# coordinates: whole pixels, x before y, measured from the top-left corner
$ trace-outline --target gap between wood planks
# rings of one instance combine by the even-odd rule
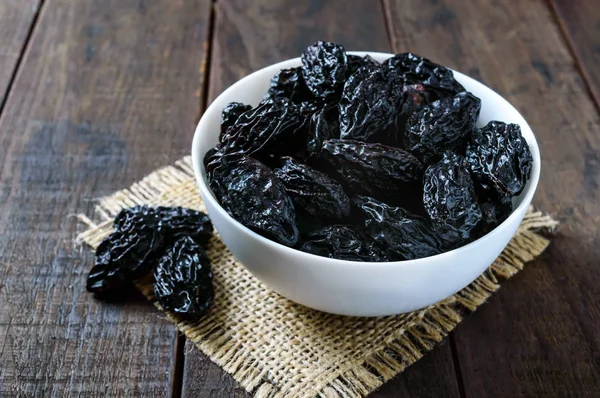
[[[209,88],[211,69],[215,25],[216,13],[216,0],[211,0],[210,14],[208,24],[208,30],[206,42],[204,43],[205,53],[203,61],[200,67],[201,77],[200,84],[200,95],[199,110],[196,122],[197,124],[208,106]],[[172,398],[182,398],[184,373],[186,337],[178,331],[175,346],[175,361],[172,380],[171,395]]]
[[[4,110],[5,106],[12,91],[12,87],[17,75],[19,71],[26,52],[29,47],[30,41],[33,35],[36,26],[43,9],[46,0],[40,0],[39,4],[34,14],[30,24],[24,41],[16,62],[11,73],[10,78],[3,96],[0,98],[4,98],[0,103],[0,117],[2,117]]]

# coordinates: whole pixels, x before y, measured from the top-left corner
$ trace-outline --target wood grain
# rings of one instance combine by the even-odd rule
[[[168,396],[173,383],[175,328],[142,298],[122,304],[98,302],[85,291],[86,276],[92,262],[92,252],[74,246],[73,237],[81,227],[71,215],[81,212],[91,214],[95,199],[128,185],[155,169],[188,153],[199,102],[200,72],[206,38],[210,1],[158,0],[154,1],[48,0],[45,4],[0,120],[0,277],[0,396]]]
[[[256,1],[251,3],[241,0],[217,2],[211,71],[209,85],[209,100],[213,99],[228,86],[249,73],[275,62],[299,56],[305,47],[318,40],[329,40],[343,45],[349,50],[389,51],[390,47],[385,27],[383,13],[377,2],[362,1],[352,2],[341,0],[322,2],[317,0],[307,1]],[[443,344],[382,388],[376,397],[419,396],[459,396],[449,344]],[[238,387],[230,376],[224,373],[188,342],[186,346],[186,355],[183,385],[183,396],[240,397],[250,395]]]
[[[557,19],[562,27],[568,44],[572,50],[584,76],[588,83],[591,92],[598,107],[600,108],[600,68],[597,66],[600,65],[600,4],[595,0],[549,0],[557,15]]]
[[[540,1],[488,0],[475,3],[458,1],[386,1],[391,10],[392,36],[396,52],[411,50],[477,78],[502,94],[521,111],[537,136],[542,155],[542,177],[533,203],[558,217],[563,223],[549,250],[512,280],[484,306],[456,328],[455,336],[460,366],[467,396],[483,397],[526,396],[600,396],[600,333],[600,274],[598,270],[600,227],[599,183],[600,161],[600,119],[546,4]]]
[[[2,0],[0,3],[0,107],[4,103],[9,85],[25,45],[36,14],[41,4],[41,0]]]

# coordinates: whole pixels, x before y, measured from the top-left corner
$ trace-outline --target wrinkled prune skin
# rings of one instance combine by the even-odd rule
[[[285,98],[274,98],[261,104],[255,108],[240,115],[234,124],[228,128],[223,138],[222,146],[223,152],[229,154],[236,153],[257,156],[265,153],[276,154],[284,154],[292,148],[303,145],[306,138],[303,128],[307,120],[300,115],[298,105],[291,102]]]
[[[363,217],[364,227],[373,240],[379,244],[387,251],[390,261],[411,260],[431,256],[440,253],[446,249],[448,243],[427,218],[412,214],[400,207],[390,206],[371,197],[363,196],[354,196],[352,201],[358,211]]]
[[[315,217],[323,217],[331,219],[340,219],[348,216],[350,209],[350,199],[345,193],[340,183],[323,173],[301,163],[289,157],[282,158],[282,166],[274,170],[274,174],[283,184],[288,194],[293,200],[296,210],[300,209]]]
[[[436,97],[433,100],[454,96],[457,93],[465,91],[464,87],[456,81],[451,70],[412,53],[401,53],[385,61],[384,65],[398,72],[406,85],[413,84],[422,84],[426,86],[426,90]]]
[[[88,276],[86,287],[88,291],[102,295],[116,293],[134,279],[141,277],[150,272],[158,257],[160,250],[163,246],[163,237],[158,231],[142,226],[130,224],[131,228],[127,230],[114,231],[100,243],[96,250],[95,262]]]
[[[320,98],[329,99],[339,97],[345,81],[347,70],[347,57],[343,47],[329,42],[318,41],[313,45],[307,47],[301,56],[302,66],[302,75],[307,86],[314,96]]]
[[[333,139],[324,142],[318,157],[318,162],[322,165],[322,169],[333,175],[336,179],[344,184],[353,192],[370,196],[397,203],[401,203],[412,208],[418,205],[414,202],[419,202],[424,168],[420,161],[410,153],[401,149],[380,144],[368,143],[350,140]]]
[[[371,66],[380,67],[381,64],[368,55],[362,57],[357,55],[347,54],[347,60],[348,64],[347,71],[347,77],[349,78],[353,74],[359,69],[364,66]]]
[[[177,314],[189,321],[197,321],[207,312],[213,300],[214,294],[212,280],[211,263],[201,247],[188,237],[182,237],[161,257],[154,272],[154,295],[163,309]]]
[[[318,152],[320,149],[324,141],[335,138],[339,138],[339,131],[338,110],[337,106],[328,106],[312,114],[309,123],[307,138],[306,149],[310,152]]]
[[[376,68],[370,72],[366,78],[362,79],[355,84],[355,76],[354,75],[344,87],[343,94],[339,104],[340,139],[351,139],[368,142],[381,142],[397,146],[402,144],[402,136],[405,119],[399,118],[402,82],[397,73],[391,73],[380,68]],[[357,78],[362,77],[363,72],[362,69],[356,74]]]
[[[405,148],[427,163],[437,160],[445,150],[450,150],[464,154],[469,137],[474,130],[481,106],[481,100],[467,91],[456,95],[436,101],[422,108],[410,116],[406,122],[405,141]]]
[[[314,232],[308,236],[300,248],[301,251],[325,257],[334,258],[343,260],[369,262],[379,262],[388,261],[386,253],[376,245],[374,241],[369,237],[358,227],[349,225],[331,225]]]
[[[305,83],[302,76],[302,67],[295,67],[297,68],[283,69],[272,77],[266,98],[278,98],[282,97],[290,99],[293,102],[298,103],[310,100],[312,95]]]
[[[221,128],[219,138],[219,142],[222,142],[223,137],[227,129],[228,128],[233,125],[241,114],[253,108],[249,105],[246,105],[242,103],[236,102],[231,102],[224,107],[221,113]]]
[[[152,207],[143,205],[124,209],[119,212],[114,221],[114,226],[115,230],[125,232],[136,229],[145,228],[152,229],[161,234],[165,245],[170,245],[180,238],[186,236],[190,237],[199,244],[203,246],[207,244],[213,233],[213,226],[208,216],[204,213],[192,209],[180,207]]]
[[[237,155],[224,155],[217,166],[212,170],[209,185],[216,198],[224,209],[235,219],[247,227],[268,238],[287,246],[294,246],[298,239],[298,230],[296,226],[294,205],[292,200],[287,193],[283,184],[275,176],[269,168],[257,160],[245,155]]]
[[[521,193],[530,177],[533,159],[527,143],[521,134],[520,126],[516,124],[508,124],[497,121],[491,121],[484,127],[475,131],[472,135],[466,151],[466,155],[473,178],[484,190],[496,192],[498,199],[505,203],[510,202],[511,198]]]
[[[430,219],[438,226],[454,231],[463,239],[471,239],[471,232],[482,219],[482,212],[477,200],[472,179],[469,173],[466,161],[462,156],[449,152],[445,152],[442,159],[437,163],[428,167],[425,172],[424,181],[423,202]]]

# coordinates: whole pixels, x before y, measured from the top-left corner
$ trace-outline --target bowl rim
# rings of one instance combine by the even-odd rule
[[[333,266],[353,267],[368,266],[373,268],[386,267],[409,267],[422,265],[433,260],[438,261],[458,256],[462,256],[473,247],[493,241],[496,236],[500,234],[500,230],[515,222],[520,212],[526,212],[525,207],[529,207],[539,181],[541,169],[541,157],[536,137],[528,123],[518,110],[507,100],[495,91],[472,77],[452,69],[454,75],[466,80],[470,80],[483,87],[491,96],[495,96],[506,103],[516,114],[520,116],[524,124],[519,123],[521,130],[527,129],[531,134],[531,141],[524,137],[529,147],[533,160],[530,180],[521,196],[521,200],[519,204],[506,219],[491,231],[479,238],[467,244],[454,249],[431,256],[416,259],[384,262],[370,262],[345,260],[326,257],[304,252],[292,247],[287,246],[266,238],[242,224],[234,218],[221,206],[208,186],[203,162],[204,154],[200,154],[201,136],[208,119],[209,110],[218,103],[220,99],[227,96],[245,82],[252,80],[269,71],[273,72],[269,77],[273,75],[278,70],[301,65],[300,57],[297,57],[269,65],[253,72],[232,84],[213,100],[204,112],[196,127],[192,144],[192,166],[201,195],[204,201],[210,201],[221,215],[227,218],[249,235],[273,248],[295,256],[305,257],[306,261],[313,261],[317,259],[328,263]],[[390,58],[396,54],[390,53],[367,51],[346,51],[347,54],[362,56],[369,55],[379,58],[385,57]]]

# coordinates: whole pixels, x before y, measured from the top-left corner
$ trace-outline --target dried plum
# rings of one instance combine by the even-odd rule
[[[464,87],[455,80],[453,73],[450,69],[432,62],[427,59],[411,53],[402,53],[394,56],[384,62],[385,66],[398,72],[402,78],[405,85],[416,84],[422,84],[426,86],[426,90],[437,96],[434,100],[453,96],[458,93],[465,91]]]
[[[242,103],[236,102],[231,102],[222,110],[221,115],[221,129],[220,131],[219,142],[222,142],[225,133],[227,129],[234,124],[241,114],[253,108],[249,105],[246,105]]]
[[[531,173],[533,159],[527,143],[521,134],[520,126],[516,124],[508,124],[497,121],[491,121],[484,127],[475,131],[472,136],[467,148],[466,155],[473,178],[482,188],[488,191],[494,191],[497,195],[498,199],[504,202],[509,202],[512,197],[521,193]]]
[[[480,99],[468,92],[464,92],[452,97],[442,99],[434,102],[422,108],[410,116],[406,124],[405,139],[405,148],[426,162],[434,161],[441,156],[444,151],[451,150],[464,153],[468,140],[474,129],[480,111],[481,103]]]
[[[334,138],[339,138],[339,133],[338,110],[337,106],[328,106],[311,115],[307,135],[307,140],[306,149],[311,152],[318,152],[320,149],[324,141]]]
[[[301,57],[302,65],[302,75],[308,88],[315,97],[326,98],[330,98],[339,96],[345,80],[347,68],[347,57],[343,47],[334,43],[319,41],[312,45],[306,48]]]
[[[213,300],[214,294],[212,280],[211,264],[203,249],[189,237],[182,237],[161,257],[154,272],[154,294],[159,303],[164,309],[177,314],[190,321],[195,321],[201,318],[208,310]]]
[[[479,237],[491,231],[508,218],[512,211],[512,203],[497,203],[494,201],[489,200],[484,202],[480,205],[482,214],[482,219],[478,227],[476,232]]]
[[[212,172],[209,186],[222,207],[234,218],[247,227],[268,238],[287,246],[294,246],[298,239],[298,232],[295,221],[295,212],[293,202],[287,193],[284,186],[275,176],[269,168],[257,160],[245,155],[227,155],[222,157],[218,165]]]
[[[287,157],[283,159],[283,165],[274,171],[275,176],[282,182],[289,196],[293,199],[296,210],[301,209],[311,215],[317,217],[323,217],[333,219],[340,219],[349,215],[350,208],[350,200],[339,183],[327,175],[298,162],[291,158]]]
[[[377,262],[388,261],[387,257],[384,251],[377,246],[374,241],[370,238],[359,228],[355,226],[345,225],[332,225],[321,229],[309,235],[300,248],[301,251],[325,257],[354,261]]]
[[[136,226],[130,229],[115,231],[103,240],[96,249],[95,262],[88,276],[86,287],[89,292],[101,294],[113,294],[133,280],[150,272],[156,261],[163,244],[162,234],[150,228]]]
[[[152,229],[161,234],[166,245],[171,244],[180,238],[186,236],[190,237],[201,245],[206,245],[213,232],[213,226],[208,216],[204,213],[192,209],[180,207],[164,207],[134,206],[134,207],[123,209],[116,217],[114,221],[114,226],[115,230],[125,232],[142,228]]]
[[[445,152],[441,161],[428,167],[424,176],[424,184],[423,201],[426,211],[433,222],[439,226],[455,231],[463,239],[469,239],[472,231],[480,221],[482,217],[481,209],[477,201],[477,197],[475,193],[473,183],[468,170],[465,158],[451,152]]]
[[[346,185],[354,192],[406,204],[410,207],[415,207],[415,201],[420,201],[420,193],[424,168],[419,160],[408,152],[398,148],[377,144],[348,140],[333,139],[324,142],[318,159],[323,165],[322,167],[332,173],[335,178]]]
[[[282,97],[287,98],[294,102],[298,103],[310,100],[312,95],[305,83],[302,76],[302,67],[295,67],[297,68],[283,69],[272,77],[267,94],[267,98],[277,98]]]
[[[361,214],[366,230],[373,240],[381,245],[388,253],[390,261],[408,260],[431,256],[440,253],[446,249],[448,242],[444,241],[444,236],[439,234],[427,218],[412,214],[400,207],[393,207],[368,196],[355,196],[351,200]]]
[[[357,55],[347,54],[347,61],[348,65],[347,70],[347,77],[349,77],[353,74],[359,69],[364,66],[374,66],[379,67],[381,64],[368,55],[362,57]]]
[[[257,156],[261,153],[284,154],[291,148],[301,146],[306,139],[303,127],[307,120],[300,115],[298,105],[290,102],[287,98],[274,98],[239,116],[235,123],[227,129],[222,142],[224,153],[237,153]]]

